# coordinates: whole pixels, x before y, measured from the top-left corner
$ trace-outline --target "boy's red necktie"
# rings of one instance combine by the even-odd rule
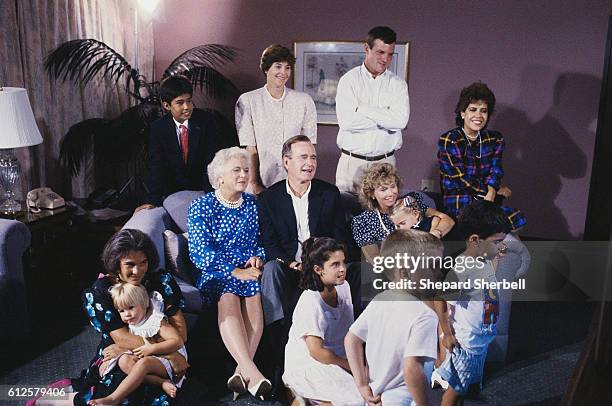
[[[180,140],[182,149],[184,162],[187,163],[188,153],[188,134],[187,127],[183,125],[179,126],[181,132],[180,136]]]

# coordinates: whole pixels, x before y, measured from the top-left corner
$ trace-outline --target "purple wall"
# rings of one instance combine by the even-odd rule
[[[262,86],[264,79],[258,68],[259,56],[264,47],[272,43],[281,43],[292,48],[294,41],[321,40],[362,40],[370,27],[377,25],[389,25],[397,31],[399,41],[411,41],[409,76],[408,82],[411,102],[411,117],[404,135],[404,145],[398,156],[398,165],[407,187],[419,188],[422,177],[438,180],[436,154],[437,136],[453,126],[453,111],[460,88],[476,80],[482,80],[494,90],[499,104],[489,127],[502,131],[507,141],[505,183],[513,189],[513,196],[508,203],[525,211],[530,222],[522,234],[553,238],[581,238],[584,226],[604,55],[608,16],[612,13],[612,3],[608,1],[571,2],[547,1],[430,2],[388,1],[296,1],[182,0],[180,9],[171,7],[177,3],[165,0],[154,23],[156,72],[158,76],[173,58],[188,48],[204,43],[220,43],[240,47],[243,51],[235,66],[226,71],[242,92]],[[337,126],[319,126],[320,177],[333,182],[339,152],[335,144]],[[229,101],[222,109],[232,109]]]

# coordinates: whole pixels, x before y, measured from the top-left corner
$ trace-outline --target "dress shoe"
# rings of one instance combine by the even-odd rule
[[[264,395],[268,394],[272,389],[272,385],[268,379],[264,378],[264,379],[260,380],[256,385],[249,388],[248,389],[249,393],[251,393],[254,397],[258,398],[263,399]]]
[[[227,386],[229,390],[231,390],[234,394],[234,401],[241,394],[246,393],[247,389],[245,381],[239,373],[236,373],[230,377],[227,382]]]

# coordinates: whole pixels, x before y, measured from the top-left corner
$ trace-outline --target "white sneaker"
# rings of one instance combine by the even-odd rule
[[[445,390],[449,388],[449,383],[442,378],[439,373],[435,370],[432,372],[431,379],[431,384],[432,390],[437,384]]]

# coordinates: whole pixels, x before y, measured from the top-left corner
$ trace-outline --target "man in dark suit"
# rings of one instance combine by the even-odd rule
[[[281,379],[284,361],[284,350],[292,320],[293,311],[301,293],[298,284],[301,272],[301,243],[310,237],[332,237],[346,244],[347,252],[352,244],[352,238],[348,230],[338,188],[330,183],[314,178],[317,166],[316,150],[308,137],[303,134],[287,139],[282,148],[283,165],[287,171],[287,179],[276,183],[260,194],[257,201],[261,234],[267,260],[261,279],[262,304],[266,326],[261,347],[266,356],[261,360],[262,372],[273,380],[275,397],[283,399],[284,387]],[[347,271],[347,279],[350,284],[354,306],[360,308],[360,286],[361,282],[359,266],[348,266]]]
[[[149,137],[147,186],[148,194],[146,203],[135,210],[157,206],[161,206],[164,198],[175,192],[183,190],[202,190],[206,192],[212,190],[208,179],[207,166],[212,160],[219,147],[218,137],[219,131],[217,120],[213,114],[203,110],[194,110],[192,98],[193,88],[191,82],[185,76],[175,75],[167,78],[160,84],[160,96],[163,108],[169,113],[152,123]]]
[[[276,183],[259,195],[258,200],[259,218],[263,244],[268,261],[265,265],[262,277],[262,302],[266,326],[283,319],[285,324],[290,326],[292,313],[301,292],[298,287],[301,268],[301,242],[310,237],[332,237],[346,244],[348,250],[352,243],[337,187],[324,181],[314,178],[317,166],[317,157],[315,149],[308,137],[300,135],[288,139],[282,147],[283,163],[287,172],[287,179]],[[347,275],[354,299],[359,301],[360,273],[349,269]]]

